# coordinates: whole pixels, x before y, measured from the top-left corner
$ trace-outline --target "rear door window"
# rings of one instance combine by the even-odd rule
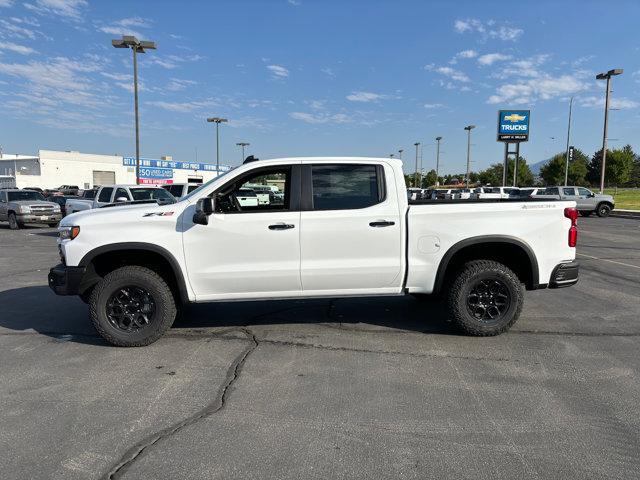
[[[382,169],[374,165],[312,165],[312,192],[313,210],[359,209],[369,207],[383,201],[384,197],[382,173]]]
[[[112,191],[113,193],[113,188],[109,187],[108,187],[101,189],[98,199],[99,202],[103,202],[107,203],[110,202]]]
[[[563,187],[563,195],[568,196],[575,196],[575,189],[570,187]]]

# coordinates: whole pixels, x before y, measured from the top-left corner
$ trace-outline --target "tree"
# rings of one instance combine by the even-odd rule
[[[479,173],[478,177],[480,182],[484,185],[489,184],[495,186],[502,185],[503,167],[502,163],[491,164],[489,168]],[[532,186],[534,181],[534,176],[526,162],[525,158],[519,156],[517,180],[517,186]],[[510,185],[513,183],[513,175],[515,163],[514,159],[508,159],[507,178],[507,184]]]
[[[433,186],[435,186],[436,182],[436,173],[434,169],[431,169],[427,174],[423,176],[422,183],[422,188],[427,188]]]
[[[566,152],[562,152],[553,156],[551,160],[540,169],[540,176],[543,178],[545,185],[564,185],[566,162]],[[582,186],[587,185],[586,179],[588,158],[583,152],[578,149],[574,149],[573,160],[569,163],[568,178],[568,184]]]
[[[630,145],[626,145],[624,148],[620,149],[607,150],[607,155],[605,177],[605,184],[617,186],[630,182],[635,160],[635,155]],[[593,154],[593,157],[589,163],[587,177],[590,183],[595,186],[600,186],[602,159],[602,148]]]

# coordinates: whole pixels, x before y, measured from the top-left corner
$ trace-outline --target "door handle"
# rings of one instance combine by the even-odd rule
[[[371,222],[370,221],[369,226],[377,228],[391,226],[395,225],[395,222],[391,221],[382,220],[378,220],[378,221]]]
[[[267,227],[271,230],[284,230],[291,229],[295,227],[293,224],[279,223],[275,224],[272,224]]]

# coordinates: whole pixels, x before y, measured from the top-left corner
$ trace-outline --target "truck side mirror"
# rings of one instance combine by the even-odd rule
[[[199,200],[196,205],[196,211],[193,217],[193,223],[195,224],[208,225],[208,217],[214,212],[215,204],[214,199],[210,197],[206,197]]]
[[[119,197],[118,196],[115,200],[115,203],[123,203],[128,202],[128,199],[125,197],[121,197],[123,196]]]

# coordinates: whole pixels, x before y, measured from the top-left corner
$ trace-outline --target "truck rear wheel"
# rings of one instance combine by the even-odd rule
[[[139,266],[125,266],[109,273],[93,288],[89,300],[91,318],[95,328],[102,337],[113,345],[128,347],[149,345],[159,339],[173,324],[176,314],[176,307],[173,293],[162,277],[152,270]]]
[[[458,327],[468,334],[476,336],[492,336],[500,334],[508,330],[517,320],[523,307],[524,287],[514,272],[499,262],[487,260],[475,260],[465,264],[450,285],[447,302],[450,314]]]

